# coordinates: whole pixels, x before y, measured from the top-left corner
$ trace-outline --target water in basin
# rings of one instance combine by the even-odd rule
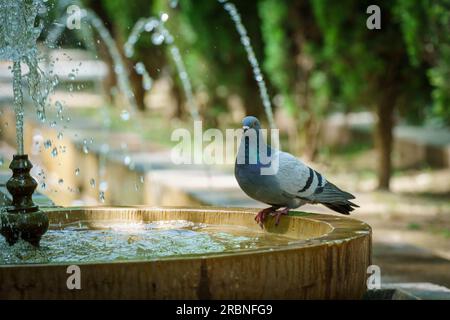
[[[52,225],[41,241],[41,247],[37,249],[25,242],[20,242],[10,248],[2,236],[0,240],[0,264],[20,264],[108,262],[117,261],[148,260],[167,257],[224,253],[249,249],[254,249],[286,245],[296,241],[292,238],[234,225],[212,225],[181,220],[170,220],[147,222],[113,221],[84,221],[62,225]]]

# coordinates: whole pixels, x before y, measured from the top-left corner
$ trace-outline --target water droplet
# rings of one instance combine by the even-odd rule
[[[145,24],[144,28],[146,32],[150,32],[154,30],[157,26],[158,28],[159,22],[155,19],[154,19],[150,21]]]
[[[158,32],[152,33],[151,40],[154,45],[161,45],[164,41],[164,35]]]
[[[64,181],[63,179],[59,179],[58,182],[59,185],[61,185],[65,182]]]
[[[122,110],[122,111],[120,115],[121,119],[124,121],[128,121],[130,118],[130,113],[126,110]]]
[[[148,75],[144,75],[143,78],[143,86],[144,90],[149,91],[152,87],[152,80]]]
[[[162,13],[160,17],[161,21],[166,22],[168,20],[169,16],[167,13]]]
[[[99,199],[103,204],[105,201],[105,193],[102,191],[100,191],[99,194]]]
[[[47,140],[44,142],[44,146],[46,150],[47,149],[51,147],[52,146],[52,142],[51,140]]]
[[[57,110],[57,114],[60,119],[62,117],[63,107],[62,103],[60,101],[56,101],[55,104],[55,106]]]
[[[108,190],[108,182],[106,181],[101,181],[99,185],[99,189],[100,191],[104,191],[104,192]]]
[[[51,153],[52,157],[56,157],[58,155],[58,151],[56,147],[54,147]]]
[[[94,188],[96,184],[95,179],[91,178],[93,179],[90,179],[90,185],[93,189]]]
[[[77,168],[75,170],[75,175],[78,176],[79,176],[80,172],[80,170],[81,169]]]
[[[115,73],[119,75],[122,74],[123,74],[124,70],[124,67],[122,65],[118,65],[114,67],[114,69]]]
[[[61,132],[59,132],[57,136],[57,137],[60,141],[63,137],[63,133]]]
[[[125,52],[126,57],[131,58],[133,56],[134,52],[133,46],[130,44],[128,43],[124,46]]]
[[[137,64],[136,62],[135,68],[136,72],[140,75],[143,75],[145,72],[145,67],[143,63],[142,62],[138,62]]]

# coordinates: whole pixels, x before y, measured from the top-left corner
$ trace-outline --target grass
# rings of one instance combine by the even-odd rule
[[[450,239],[450,229],[445,229],[441,231],[441,234],[446,238]]]
[[[443,237],[446,239],[450,239],[450,228],[448,227],[433,227],[428,230],[433,234],[438,236]]]
[[[373,149],[373,147],[372,143],[362,142],[355,141],[347,145],[334,148],[332,148],[332,152],[336,155],[341,156],[349,160],[358,156],[372,149]]]
[[[408,224],[407,229],[410,230],[420,230],[422,229],[421,225],[417,223],[412,222]]]

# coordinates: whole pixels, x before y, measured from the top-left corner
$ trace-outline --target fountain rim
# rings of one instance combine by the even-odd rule
[[[172,263],[178,261],[188,261],[232,258],[238,256],[250,256],[293,251],[301,249],[310,249],[347,243],[354,240],[367,236],[371,237],[372,233],[372,228],[365,222],[352,218],[329,214],[314,213],[299,211],[290,211],[289,216],[285,216],[281,219],[300,219],[307,220],[327,225],[330,229],[329,231],[320,236],[310,238],[306,240],[318,242],[305,244],[304,240],[298,239],[298,242],[277,247],[248,249],[226,252],[206,254],[195,254],[180,256],[173,256],[144,259],[136,259],[113,261],[77,261],[57,262],[29,264],[0,264],[0,270],[4,268],[29,268],[66,266],[71,264],[95,266],[115,264],[128,264],[163,263]],[[145,205],[105,206],[98,206],[51,207],[39,207],[44,213],[61,212],[75,212],[85,210],[97,211],[110,210],[142,210],[163,211],[167,212],[180,210],[194,213],[200,210],[203,212],[232,212],[251,215],[254,216],[260,209],[255,208],[233,207],[199,206],[149,206]],[[346,222],[345,228],[337,224]],[[342,230],[348,235],[343,238]]]

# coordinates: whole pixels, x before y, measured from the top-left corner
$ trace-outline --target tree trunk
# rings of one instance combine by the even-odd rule
[[[189,115],[187,111],[184,107],[184,102],[186,99],[184,98],[184,94],[182,89],[174,83],[172,86],[171,90],[172,94],[176,101],[176,104],[175,109],[172,115],[172,116],[176,118],[181,119],[186,118],[184,119],[189,119]]]
[[[131,60],[124,60],[128,62],[126,62],[127,67],[129,71],[129,77],[132,88],[134,94],[137,107],[140,111],[145,111],[146,108],[145,103],[145,94],[146,92],[143,86],[143,80],[141,75],[137,74],[133,64]]]
[[[267,115],[263,106],[258,88],[257,87],[254,89],[249,91],[244,94],[243,93],[243,97],[246,114],[249,115],[257,117],[260,119],[263,119],[268,120]],[[246,88],[251,88],[251,86],[246,86]],[[251,85],[256,86],[255,82]]]
[[[316,118],[311,112],[309,118],[306,123],[304,127],[304,132],[305,140],[303,157],[308,161],[312,161],[316,160],[316,158],[318,151],[318,143],[321,125],[319,121],[318,122]]]
[[[376,110],[377,116],[377,120],[375,134],[375,139],[378,156],[377,168],[378,174],[378,189],[383,190],[389,190],[390,186],[391,171],[392,169],[391,158],[393,139],[393,128],[394,126],[393,113],[395,105],[395,99],[392,99],[388,94],[377,106]]]

